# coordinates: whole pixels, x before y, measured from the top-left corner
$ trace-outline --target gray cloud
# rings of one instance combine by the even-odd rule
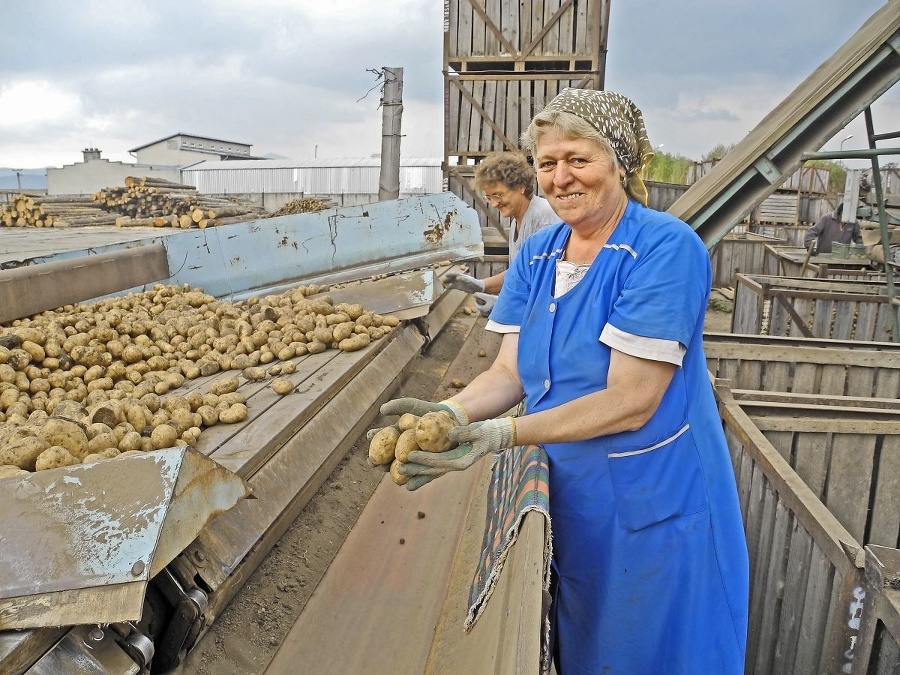
[[[4,3],[3,24],[18,28],[4,34],[4,57],[0,63],[0,165],[37,166],[78,162],[81,148],[96,144],[110,159],[127,159],[126,149],[181,131],[252,143],[254,152],[294,156],[364,156],[380,150],[379,84],[370,70],[387,66],[404,68],[403,155],[443,155],[442,3],[435,0],[387,0],[381,4],[354,0],[203,0],[188,3],[175,0],[75,3],[35,0],[28,3]],[[644,111],[650,134],[669,149],[696,158],[719,143],[735,143],[852,34],[883,2],[879,0],[756,0],[694,0],[688,4],[661,0],[612,0],[606,86],[631,96]],[[42,86],[35,109],[9,110],[11,86]]]

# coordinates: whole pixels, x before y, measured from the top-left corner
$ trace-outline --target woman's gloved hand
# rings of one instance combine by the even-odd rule
[[[498,296],[479,292],[474,294],[474,297],[478,311],[484,316],[489,316],[497,300]]]
[[[454,401],[447,400],[435,403],[413,398],[399,398],[384,403],[379,410],[382,415],[402,415],[408,413],[421,416],[428,412],[441,411],[449,413],[459,425],[467,425],[469,420],[465,409],[459,404]]]
[[[415,490],[429,482],[433,479],[450,471],[461,471],[467,469],[487,454],[511,447],[516,444],[515,422],[513,416],[477,422],[451,429],[448,435],[451,441],[459,444],[455,448],[439,453],[420,451],[410,452],[406,463],[401,464],[398,469],[400,474],[412,477],[405,485],[408,490]]]
[[[484,291],[485,285],[484,281],[462,273],[455,270],[450,270],[441,278],[441,282],[445,287],[460,290],[467,293],[475,293]]]

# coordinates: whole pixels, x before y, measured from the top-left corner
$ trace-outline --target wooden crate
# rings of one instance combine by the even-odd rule
[[[734,389],[832,396],[890,399],[900,399],[900,344],[854,341],[821,340],[817,339],[742,335],[723,333],[708,333],[703,336],[708,369],[714,378],[728,380]]]
[[[803,247],[803,242],[805,234],[808,229],[808,225],[799,225],[787,223],[752,223],[750,227],[752,232],[782,240],[785,245],[795,247]]]
[[[900,662],[900,550],[869,545],[866,549],[865,588],[865,605],[860,615],[852,618],[860,620],[860,647],[855,657],[852,672],[857,675],[891,673],[896,673]]]
[[[859,543],[897,547],[900,522],[900,403],[895,399],[856,399],[848,401],[838,397],[815,397],[734,390],[733,396],[751,420],[814,494]]]
[[[508,266],[508,255],[486,255],[476,259],[467,262],[469,269],[469,274],[480,279],[484,279],[507,270]]]
[[[756,274],[765,273],[766,245],[784,243],[780,240],[769,236],[743,232],[737,233],[731,232],[716,244],[711,252],[711,258],[713,274],[712,287],[735,286],[735,273]]]
[[[840,281],[757,275],[736,274],[736,281],[732,332],[756,335],[774,335],[882,342],[892,341],[892,311],[896,311],[898,300],[888,297],[886,284],[872,281]]]
[[[795,193],[779,193],[768,196],[753,212],[752,221],[764,223],[778,223],[797,224],[799,219],[799,195]]]
[[[810,674],[849,672],[859,645],[859,626],[847,619],[859,604],[863,585],[864,552],[861,545],[817,497],[734,399],[727,386],[717,386],[717,394],[737,482],[750,560],[750,602],[746,673],[781,673]]]
[[[488,152],[518,149],[521,135],[534,115],[565,87],[603,89],[610,0],[587,0],[575,3],[570,0],[536,0],[532,2],[509,0],[448,0],[444,4],[445,171],[479,162]]]

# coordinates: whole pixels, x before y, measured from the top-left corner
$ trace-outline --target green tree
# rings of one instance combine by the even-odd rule
[[[687,177],[688,167],[692,164],[691,160],[679,155],[672,155],[668,153],[660,151],[656,151],[654,157],[644,171],[644,179],[652,181],[679,184],[685,184]]]
[[[809,160],[803,165],[809,167],[814,167],[820,169],[824,169],[829,171],[829,182],[828,191],[831,195],[843,192],[846,179],[846,171],[843,166],[836,162],[831,160],[823,160]]]
[[[731,150],[735,147],[735,143],[727,146],[723,144],[719,144],[704,155],[701,161],[705,162],[708,161],[716,161],[720,160]]]

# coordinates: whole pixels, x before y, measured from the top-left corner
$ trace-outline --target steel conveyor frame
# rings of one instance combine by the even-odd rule
[[[803,153],[819,148],[895,84],[900,78],[900,1],[888,0],[850,39],[819,67],[770,113],[707,174],[695,183],[669,208],[669,212],[691,225],[710,249],[803,164]]]

